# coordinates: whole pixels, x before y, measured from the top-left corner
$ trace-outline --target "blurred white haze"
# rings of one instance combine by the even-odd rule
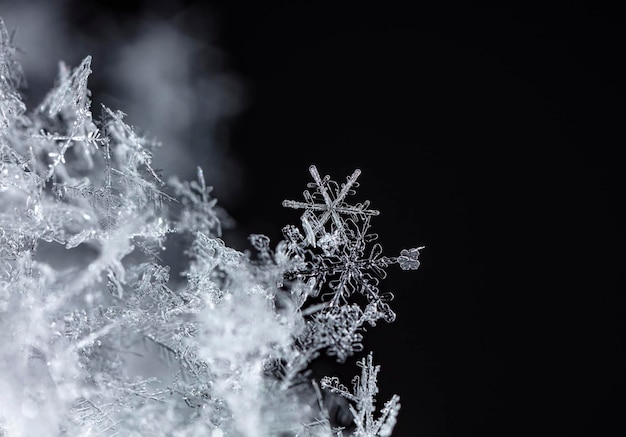
[[[92,111],[95,117],[99,116],[101,103],[114,110],[119,110],[127,114],[126,122],[148,137],[158,140],[162,147],[154,155],[153,168],[163,169],[165,179],[174,174],[184,180],[195,179],[197,165],[202,167],[208,185],[215,186],[217,199],[235,202],[241,185],[239,165],[224,155],[228,145],[229,120],[240,112],[245,105],[245,82],[233,72],[228,70],[226,53],[212,43],[216,35],[216,24],[203,9],[201,14],[192,7],[176,7],[177,2],[171,2],[169,9],[175,12],[171,14],[150,9],[124,21],[107,10],[77,9],[81,2],[36,0],[14,1],[0,0],[0,14],[9,32],[14,32],[14,42],[22,51],[20,59],[27,81],[27,88],[23,90],[28,108],[33,109],[51,88],[57,75],[60,60],[73,69],[88,55],[92,56],[89,88],[92,92]]]

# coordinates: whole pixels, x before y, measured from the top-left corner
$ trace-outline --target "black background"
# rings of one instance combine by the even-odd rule
[[[208,24],[218,28],[214,42],[228,52],[230,67],[246,80],[249,95],[246,109],[229,124],[228,148],[223,152],[241,164],[241,196],[221,202],[239,224],[237,230],[224,234],[228,244],[244,246],[243,234],[263,233],[278,241],[283,224],[298,224],[298,212],[280,207],[283,199],[299,200],[309,178],[308,165],[315,164],[321,173],[341,182],[356,168],[362,169],[358,199],[370,199],[372,208],[382,211],[372,224],[387,255],[394,256],[402,249],[424,245],[420,270],[405,272],[393,265],[381,289],[394,292],[397,321],[366,332],[366,347],[381,366],[379,406],[394,393],[400,394],[402,407],[393,436],[510,436],[514,435],[621,436],[626,435],[624,389],[624,201],[625,79],[626,5],[622,2],[544,2],[535,7],[526,2],[338,2],[334,1],[125,2],[124,10],[87,1],[65,2],[77,28],[92,38],[106,38],[107,29],[96,25],[103,16],[129,30],[137,17],[151,15],[183,19],[190,34]],[[348,376],[358,372],[352,359],[339,374]],[[208,160],[199,150],[198,163]],[[90,86],[97,97],[98,81]]]

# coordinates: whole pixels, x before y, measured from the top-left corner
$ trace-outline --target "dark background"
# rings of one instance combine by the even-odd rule
[[[405,272],[393,265],[381,289],[394,292],[397,321],[366,332],[366,347],[381,366],[379,406],[397,392],[403,404],[393,436],[510,436],[515,435],[626,436],[624,389],[624,170],[626,6],[623,2],[546,2],[534,7],[525,2],[347,2],[287,1],[151,2],[127,1],[124,10],[86,1],[60,2],[79,48],[96,51],[103,65],[112,46],[134,32],[140,19],[171,20],[188,35],[210,35],[211,44],[224,50],[221,61],[245,83],[245,106],[215,129],[223,145],[214,157],[197,148],[194,160],[203,167],[216,159],[229,163],[236,175],[236,190],[224,180],[212,180],[216,196],[237,222],[237,229],[225,233],[226,242],[245,249],[245,235],[262,232],[278,242],[283,224],[298,224],[299,212],[280,207],[283,199],[299,200],[309,178],[309,164],[341,183],[356,168],[362,169],[358,197],[382,212],[372,223],[387,256],[396,256],[401,249],[424,245],[420,270]],[[93,73],[94,100],[115,93],[115,87]],[[358,372],[353,360],[337,373],[348,376]],[[88,55],[77,50],[76,60]]]

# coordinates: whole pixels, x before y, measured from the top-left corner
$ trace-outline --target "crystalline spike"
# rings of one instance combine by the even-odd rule
[[[67,74],[67,66],[61,61],[59,68],[58,82],[56,86],[45,98],[40,107],[40,111],[45,113],[51,118],[65,110],[74,111],[78,114],[85,114],[89,112],[90,102],[90,91],[87,86],[89,76],[91,73],[91,56],[86,56],[79,66],[74,69],[70,75]]]
[[[0,134],[10,125],[15,118],[24,113],[26,109],[18,90],[25,85],[25,81],[21,66],[15,57],[16,49],[1,17],[0,18]]]

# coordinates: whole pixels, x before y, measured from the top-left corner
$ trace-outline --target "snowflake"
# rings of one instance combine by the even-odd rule
[[[369,201],[352,205],[346,201],[348,195],[354,195],[360,170],[356,169],[343,185],[331,180],[329,176],[321,177],[315,165],[311,165],[309,169],[314,181],[307,186],[316,190],[312,193],[307,190],[304,193],[305,202],[284,200],[282,206],[305,210],[300,218],[305,236],[294,226],[285,227],[283,231],[286,237],[287,253],[300,258],[302,262],[295,264],[298,269],[286,272],[286,278],[306,281],[313,289],[311,295],[316,296],[321,293],[329,308],[348,304],[351,294],[361,294],[370,303],[365,311],[367,315],[366,319],[373,325],[377,319],[382,318],[391,322],[395,317],[387,302],[393,297],[389,292],[382,296],[378,287],[380,279],[386,278],[386,267],[397,262],[403,270],[417,269],[419,265],[418,256],[422,247],[402,251],[399,257],[384,257],[382,247],[379,243],[371,244],[377,239],[377,235],[370,232],[371,219],[379,214],[378,210],[369,209]]]
[[[283,201],[283,206],[299,209],[306,209],[302,217],[302,222],[309,244],[315,248],[318,236],[332,234],[334,230],[328,232],[325,227],[330,218],[337,232],[346,238],[345,224],[342,214],[346,214],[356,219],[379,214],[379,211],[367,209],[369,202],[352,206],[345,202],[345,198],[350,194],[354,194],[353,187],[358,187],[357,179],[361,172],[358,168],[347,179],[347,183],[339,185],[335,182],[330,180],[329,176],[321,177],[315,165],[310,165],[309,170],[315,182],[308,185],[316,189],[312,194],[308,191],[303,192],[306,202],[287,200]]]
[[[302,202],[285,200],[283,206],[302,210],[301,228],[290,224],[282,228],[284,238],[272,249],[269,238],[261,234],[248,235],[254,254],[229,247],[220,237],[231,219],[212,196],[200,166],[195,181],[162,180],[161,171],[152,167],[153,154],[159,143],[140,135],[124,121],[125,113],[102,106],[101,117],[93,119],[88,84],[92,60],[89,55],[74,70],[61,63],[56,85],[33,111],[26,112],[18,88],[24,83],[13,43],[0,17],[0,345],[0,435],[163,435],[314,436],[343,436],[344,428],[333,425],[309,365],[324,352],[340,362],[363,350],[364,324],[375,325],[379,318],[391,323],[396,317],[389,304],[394,294],[379,291],[379,283],[392,263],[407,271],[419,268],[419,248],[403,250],[398,257],[385,257],[370,222],[379,213],[366,202],[351,202],[361,171],[357,169],[341,184],[320,175],[315,165],[308,168],[313,178]],[[390,436],[399,407],[398,397],[392,397],[376,420],[373,415],[378,366],[373,367],[370,354],[351,392],[335,378],[322,379],[322,385],[351,409],[357,437]]]

